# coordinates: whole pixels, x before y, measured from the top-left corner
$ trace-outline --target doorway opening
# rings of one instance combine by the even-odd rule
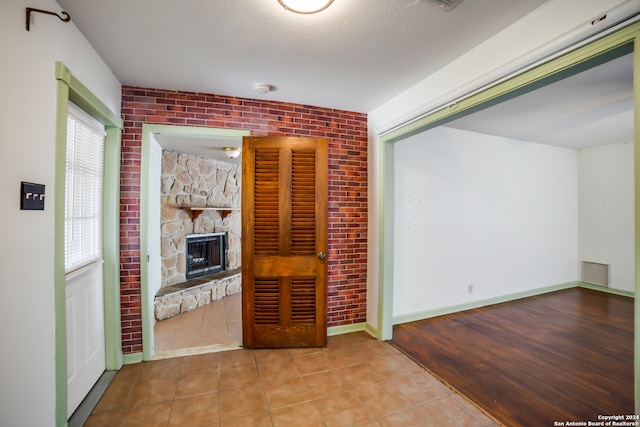
[[[224,147],[241,147],[242,139],[248,132],[223,129],[145,124],[143,128],[141,204],[141,222],[143,349],[143,359],[147,360],[224,350],[238,347],[242,344],[240,251],[241,233],[240,202],[240,158],[230,159],[224,152]],[[220,244],[215,251],[205,241],[211,235]],[[200,248],[197,254],[187,252],[188,240]]]

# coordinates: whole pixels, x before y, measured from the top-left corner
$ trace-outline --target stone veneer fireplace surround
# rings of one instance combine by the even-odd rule
[[[240,291],[241,231],[240,203],[241,199],[241,169],[236,165],[164,149],[162,153],[161,186],[161,255],[162,283],[154,302],[157,320],[167,318]],[[197,280],[186,276],[187,265],[186,242],[188,236],[206,235],[221,234],[225,236],[225,272],[206,271],[207,275]]]
[[[240,212],[241,190],[241,169],[236,165],[167,150],[163,150],[162,157],[161,190],[161,235],[162,287],[173,285],[186,281],[186,235],[227,232],[226,261],[227,270],[240,267],[241,256],[241,217]]]

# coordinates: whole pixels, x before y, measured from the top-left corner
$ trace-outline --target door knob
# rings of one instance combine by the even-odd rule
[[[317,256],[320,260],[324,260],[326,258],[326,254],[323,252],[319,252],[317,255]]]

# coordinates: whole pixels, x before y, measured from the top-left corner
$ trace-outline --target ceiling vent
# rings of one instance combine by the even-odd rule
[[[444,10],[449,11],[456,7],[461,1],[462,0],[431,0],[432,2],[433,3],[439,6]]]

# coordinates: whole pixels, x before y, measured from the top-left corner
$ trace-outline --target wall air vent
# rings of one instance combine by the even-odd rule
[[[432,2],[433,3],[439,6],[444,10],[449,11],[456,7],[461,1],[462,0],[431,0]]]
[[[582,276],[581,281],[586,283],[609,287],[609,265],[607,264],[598,263],[583,261],[582,264]]]

